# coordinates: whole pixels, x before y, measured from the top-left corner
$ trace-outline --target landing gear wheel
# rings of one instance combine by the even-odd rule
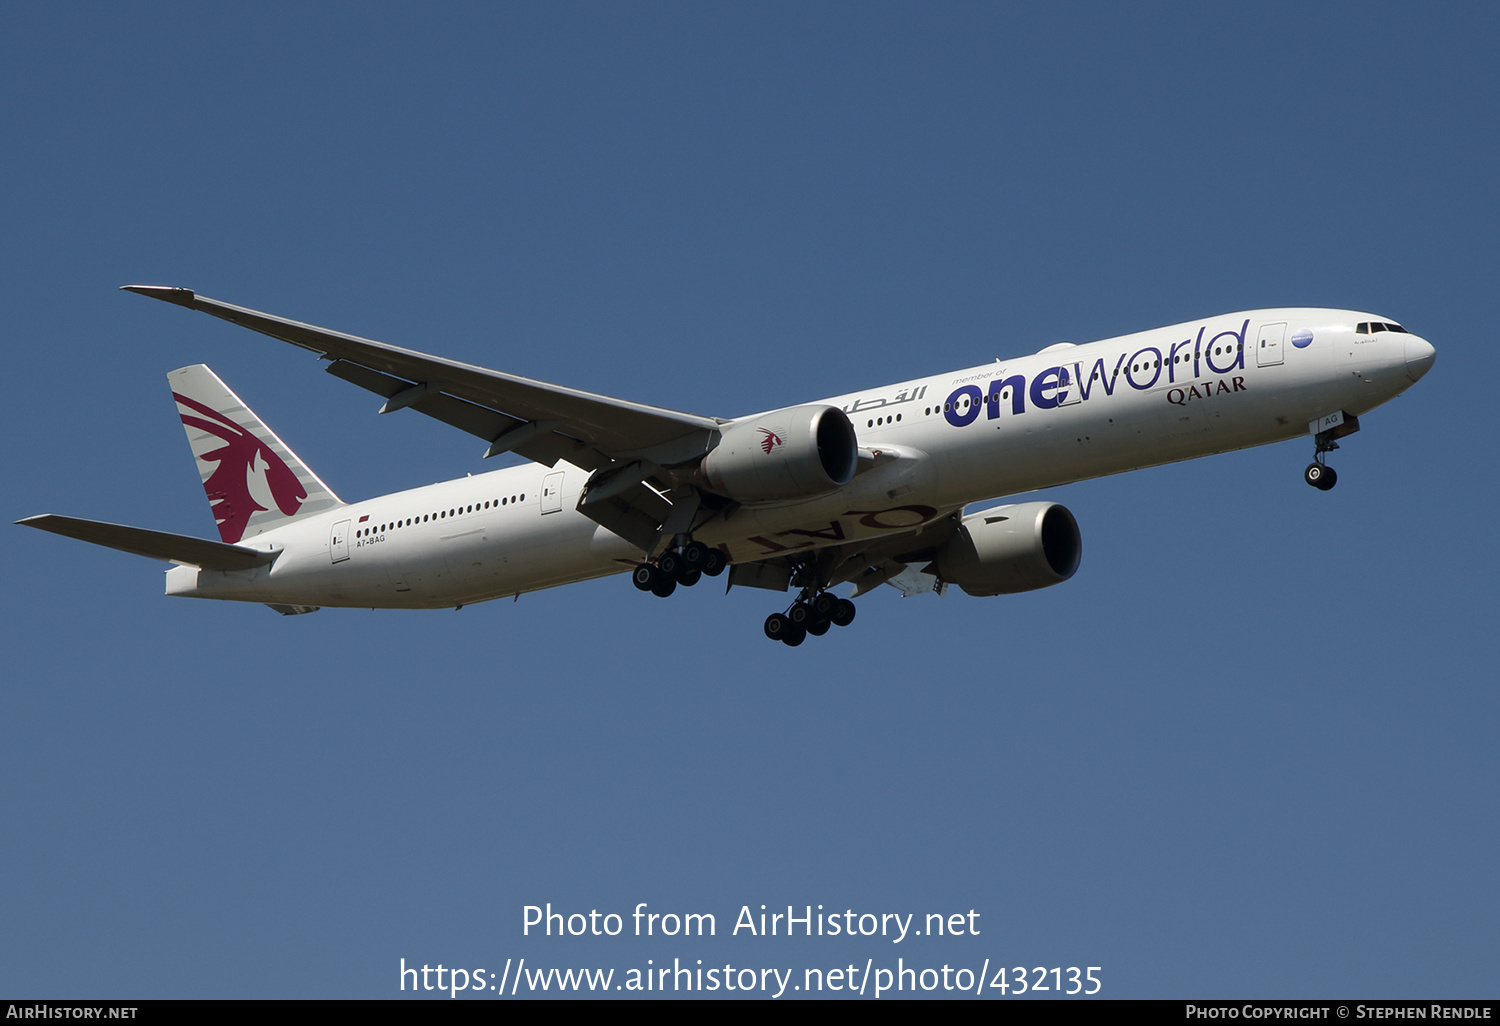
[[[787,633],[782,639],[784,643],[790,647],[795,647],[801,645],[807,636],[807,629],[800,627],[791,624]]]
[[[816,618],[824,620],[831,619],[834,610],[839,600],[838,597],[827,592],[821,592],[813,598],[809,604]]]
[[[673,578],[662,575],[659,581],[651,589],[652,593],[661,598],[669,597],[675,590],[677,586],[677,582]]]
[[[840,599],[836,602],[830,621],[835,625],[841,627],[847,626],[855,620],[856,608],[854,603],[848,599]]]
[[[808,634],[815,636],[821,636],[827,633],[831,626],[830,620],[818,620],[808,624],[806,630]]]
[[[678,575],[680,570],[684,568],[681,555],[675,550],[668,550],[659,557],[657,565],[663,575],[675,579]]]
[[[697,583],[702,577],[702,572],[699,570],[681,570],[678,574],[676,579],[678,583],[685,587],[691,587]]]
[[[687,567],[700,570],[704,567],[710,551],[709,545],[695,541],[688,544],[682,551],[682,558]]]
[[[807,604],[799,601],[792,606],[787,615],[790,622],[795,626],[803,628],[814,619]]]
[[[1304,480],[1310,485],[1324,491],[1331,489],[1336,484],[1337,474],[1333,469],[1319,462],[1314,462],[1305,469]]]
[[[764,631],[767,637],[774,641],[782,641],[791,629],[790,622],[784,614],[774,613],[766,618],[764,625]]]
[[[721,549],[710,548],[703,564],[702,570],[707,576],[715,577],[722,573],[727,564],[727,558]]]
[[[661,576],[656,567],[648,563],[641,563],[634,570],[632,576],[633,585],[640,591],[652,591],[659,581]]]

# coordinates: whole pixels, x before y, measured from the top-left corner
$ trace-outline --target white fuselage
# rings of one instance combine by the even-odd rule
[[[1431,346],[1412,334],[1392,331],[1356,334],[1356,324],[1381,318],[1352,311],[1292,308],[1237,313],[1076,346],[1059,344],[1039,353],[825,400],[845,411],[874,462],[843,488],[811,499],[741,507],[696,529],[696,539],[724,548],[735,563],[912,529],[982,500],[1306,435],[1311,421],[1337,412],[1358,416],[1404,391],[1420,374],[1407,361],[1431,361]],[[641,551],[576,510],[588,472],[561,462],[555,467],[527,464],[353,503],[241,539],[242,546],[283,551],[269,567],[235,573],[176,566],[167,575],[167,594],[299,605],[412,608],[460,605],[626,571],[640,561]]]

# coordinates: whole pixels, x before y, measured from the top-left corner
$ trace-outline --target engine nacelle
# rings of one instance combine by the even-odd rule
[[[1065,507],[1049,501],[1000,506],[964,517],[957,533],[939,548],[935,567],[940,577],[974,596],[989,596],[1033,590],[1061,583],[1075,574],[1081,559],[1081,537],[1075,518]]]
[[[771,501],[815,496],[843,486],[853,478],[858,462],[858,444],[855,430],[846,415],[836,407],[813,404],[776,411],[730,425],[723,430],[720,442],[703,460],[700,469],[709,486],[716,492],[741,502]]]

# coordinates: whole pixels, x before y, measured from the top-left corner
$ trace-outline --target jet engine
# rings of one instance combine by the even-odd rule
[[[1061,583],[1075,574],[1081,560],[1081,536],[1074,516],[1064,507],[1051,501],[999,506],[966,516],[954,536],[939,547],[934,567],[941,579],[956,585],[972,596],[989,596],[1033,590]]]
[[[743,503],[803,498],[828,492],[847,484],[853,477],[858,463],[858,444],[855,430],[846,415],[836,407],[814,404],[779,410],[725,426],[719,444],[701,461],[701,474],[713,491]]]

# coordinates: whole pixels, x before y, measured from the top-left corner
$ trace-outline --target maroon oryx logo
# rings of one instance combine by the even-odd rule
[[[774,448],[783,444],[783,440],[774,432],[765,428],[757,428],[765,437],[762,439],[760,444],[765,454],[770,455]]]
[[[252,514],[269,508],[259,503],[251,486],[251,475],[263,476],[264,482],[257,490],[264,497],[266,492],[283,515],[293,516],[308,495],[294,473],[272,450],[249,431],[210,407],[174,392],[177,403],[212,419],[208,420],[181,413],[183,424],[206,431],[224,440],[225,446],[201,454],[198,459],[219,465],[203,482],[223,541],[231,544],[240,542]]]

